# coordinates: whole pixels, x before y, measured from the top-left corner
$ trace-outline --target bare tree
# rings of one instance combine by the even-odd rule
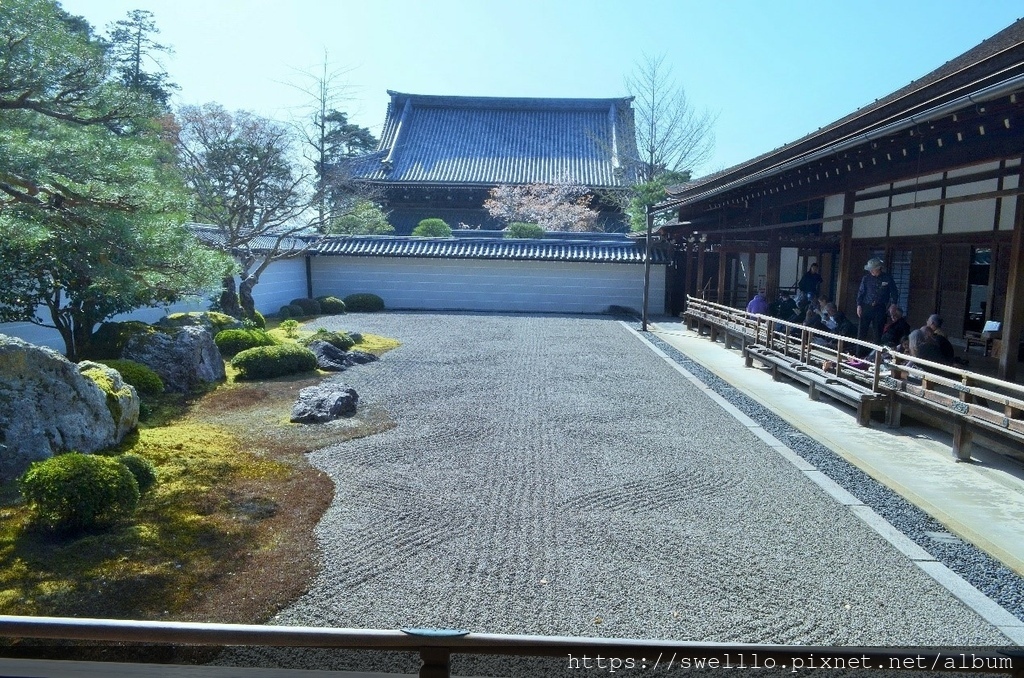
[[[225,276],[221,302],[222,310],[237,317],[253,317],[255,310],[252,291],[260,276],[273,261],[297,256],[308,248],[295,238],[308,231],[309,175],[299,170],[292,159],[293,131],[285,125],[241,111],[232,115],[216,104],[207,104],[201,107],[187,106],[179,110],[180,129],[177,141],[181,169],[196,198],[194,213],[195,219],[214,225],[219,233],[218,247],[239,258],[241,271],[237,291],[234,276]]]
[[[316,178],[312,202],[316,211],[316,229],[322,232],[336,232],[335,222],[344,218],[348,224],[365,212],[367,201],[376,204],[379,210],[379,197],[371,189],[352,181],[350,160],[375,151],[378,141],[369,130],[349,122],[348,114],[339,109],[350,97],[346,78],[350,69],[332,69],[326,49],[317,73],[299,72],[301,83],[287,83],[305,96],[305,102],[298,108],[301,112],[295,126],[302,143],[302,156],[311,164]]]
[[[697,111],[691,105],[682,86],[673,79],[671,68],[665,65],[665,56],[652,57],[645,54],[642,60],[636,64],[633,74],[626,79],[626,89],[634,99],[634,111],[639,164],[638,179],[640,183],[651,182],[664,172],[693,172],[710,158],[714,147],[713,127],[717,117],[707,111]]]

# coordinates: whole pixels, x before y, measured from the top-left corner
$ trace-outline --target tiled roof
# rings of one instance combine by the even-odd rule
[[[349,164],[348,170],[362,179],[388,183],[422,183],[496,185],[503,184],[556,183],[567,178],[591,187],[623,187],[632,183],[636,150],[631,98],[601,99],[554,99],[434,96],[389,92],[391,100],[377,153]]]
[[[775,165],[842,141],[856,135],[917,113],[924,106],[935,105],[991,84],[993,80],[1018,73],[1024,53],[1024,19],[1019,19],[1013,24],[964,53],[910,84],[796,141],[724,170],[669,189],[669,202],[684,201],[718,191],[720,187]]]
[[[314,249],[315,253],[323,255],[382,257],[521,260],[608,263],[643,263],[645,251],[643,243],[625,237],[605,240],[518,239],[490,238],[433,238],[386,236],[352,236],[343,238],[329,238]],[[670,261],[666,251],[655,247],[652,251],[652,263],[665,264]]]

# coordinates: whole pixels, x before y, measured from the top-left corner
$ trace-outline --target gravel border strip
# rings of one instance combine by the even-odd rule
[[[679,350],[650,333],[641,333],[638,323],[623,321],[623,325],[670,360],[684,376],[688,373],[702,389],[755,433],[761,428],[768,436],[760,436],[815,481],[811,469],[815,469],[854,499],[855,504],[831,491],[838,500],[854,509],[858,506],[866,507],[854,512],[941,584],[982,616],[991,621],[1020,645],[1024,645],[1024,579],[995,559],[972,544],[960,540],[938,541],[926,533],[946,533],[946,527],[892,490],[878,482],[827,447],[802,434],[779,415],[763,406]],[[877,521],[864,515],[868,509],[888,526],[876,527]],[[889,526],[912,544],[893,537]],[[919,547],[927,557],[912,549],[912,545]],[[971,587],[983,597],[971,595]],[[793,456],[807,463],[801,465]]]

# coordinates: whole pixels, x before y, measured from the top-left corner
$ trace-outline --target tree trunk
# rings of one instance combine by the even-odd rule
[[[225,276],[222,281],[223,287],[219,302],[221,311],[226,314],[239,319],[243,318],[242,309],[239,304],[239,299],[234,276]]]
[[[242,312],[245,318],[251,319],[255,318],[255,310],[254,299],[252,295],[252,290],[258,282],[258,276],[252,275],[243,279],[239,286],[239,300]]]

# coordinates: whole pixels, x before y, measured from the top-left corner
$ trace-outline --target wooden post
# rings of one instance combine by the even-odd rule
[[[852,218],[847,218],[842,221],[839,268],[834,299],[836,305],[842,307],[847,297],[847,289],[850,277],[852,256]],[[855,194],[847,191],[844,202],[844,214],[852,214],[855,206]]]
[[[728,305],[728,300],[725,299],[726,273],[728,256],[724,247],[724,237],[723,242],[720,246],[719,253],[719,259],[717,296],[716,303],[724,305]]]
[[[699,244],[697,264],[697,287],[694,296],[698,296],[702,299],[705,299],[704,288],[705,250],[707,246],[705,242],[700,242]]]
[[[1009,266],[1006,298],[1002,321],[1002,350],[999,357],[998,378],[1009,381],[1017,380],[1018,350],[1024,331],[1024,194],[1019,194],[1017,198]],[[1024,163],[1019,174],[1024,183]]]
[[[770,303],[778,299],[781,273],[781,246],[777,237],[774,236],[770,238],[767,264],[766,291],[766,297]]]

